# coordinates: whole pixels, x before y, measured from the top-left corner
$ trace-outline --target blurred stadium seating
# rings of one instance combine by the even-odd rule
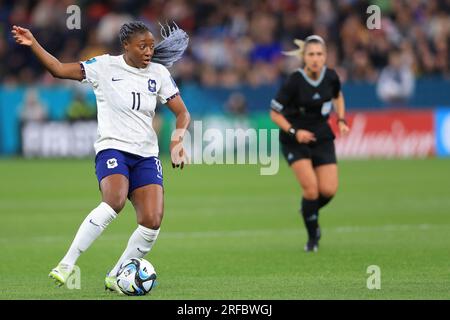
[[[198,118],[214,113],[233,115],[241,113],[251,115],[267,112],[270,101],[285,76],[301,65],[296,59],[284,57],[281,51],[292,49],[294,38],[302,39],[311,34],[318,34],[327,40],[328,48],[328,66],[336,69],[340,75],[349,110],[424,109],[432,110],[450,105],[450,78],[449,59],[450,37],[450,0],[444,0],[375,0],[371,1],[347,0],[307,0],[227,1],[205,0],[138,1],[128,0],[102,1],[85,1],[30,0],[10,1],[0,0],[0,95],[0,154],[15,154],[20,152],[20,123],[29,120],[22,117],[24,108],[43,108],[44,112],[27,112],[38,118],[52,120],[95,118],[95,99],[89,87],[75,82],[55,79],[41,67],[28,48],[16,45],[9,32],[13,24],[30,28],[35,36],[46,49],[64,62],[84,60],[106,52],[114,54],[121,53],[117,32],[123,22],[136,19],[144,21],[158,38],[159,22],[174,21],[190,35],[190,45],[185,57],[171,69],[191,113]],[[385,93],[377,82],[383,72],[392,66],[395,52],[400,65],[398,70],[409,75],[412,84],[410,92],[391,99],[390,92]],[[372,4],[379,5],[382,13],[381,30],[370,30],[366,27],[367,7]],[[74,3],[79,4],[82,13],[80,30],[70,30],[66,27],[67,7]]]

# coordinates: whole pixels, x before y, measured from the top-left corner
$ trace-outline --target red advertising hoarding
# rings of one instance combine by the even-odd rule
[[[403,110],[401,111],[367,112],[362,112],[352,113],[348,115],[347,120],[351,128],[349,135],[345,137],[341,137],[338,133],[335,116],[330,119],[330,123],[336,135],[336,150],[338,157],[347,158],[369,158],[373,157],[384,158],[392,158],[427,157],[435,155],[435,136],[432,111],[415,111]]]

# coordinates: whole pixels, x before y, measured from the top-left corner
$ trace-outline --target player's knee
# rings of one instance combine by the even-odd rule
[[[117,214],[123,209],[126,203],[126,197],[117,196],[106,199],[105,201]]]
[[[333,197],[336,193],[338,188],[336,187],[338,186],[326,186],[328,187],[324,187],[320,188],[320,195],[324,197],[329,198]]]
[[[319,195],[319,191],[317,187],[313,185],[312,186],[308,186],[303,188],[303,197],[307,199],[314,200],[312,199],[317,199]]]
[[[138,224],[147,228],[155,230],[159,229],[161,224],[161,220],[160,219],[156,219],[148,220],[144,219],[139,221],[138,220]]]
[[[162,210],[158,210],[146,215],[143,217],[138,217],[138,224],[143,226],[147,228],[154,229],[154,230],[159,229],[162,221],[163,214]]]

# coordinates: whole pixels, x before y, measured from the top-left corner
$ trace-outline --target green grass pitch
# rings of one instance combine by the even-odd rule
[[[302,251],[306,236],[298,210],[301,193],[294,178],[284,161],[280,163],[280,172],[275,176],[259,176],[259,166],[226,165],[192,165],[180,172],[173,170],[167,158],[163,160],[165,177],[165,215],[159,239],[147,258],[157,269],[159,284],[150,295],[143,297],[121,297],[102,291],[105,272],[117,261],[136,225],[134,212],[130,203],[78,262],[81,272],[81,290],[57,289],[46,275],[65,253],[81,221],[100,201],[92,160],[40,160],[0,159],[0,258],[0,299],[450,299],[450,159],[340,161],[340,189],[337,196],[320,214],[323,236],[319,253],[307,254]],[[370,264],[381,267],[381,290],[367,290],[367,268]]]

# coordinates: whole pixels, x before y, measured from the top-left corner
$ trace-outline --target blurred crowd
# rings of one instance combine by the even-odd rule
[[[99,1],[49,0],[16,0],[12,1],[0,0],[0,82],[4,84],[31,83],[53,83],[58,81],[51,77],[32,56],[29,49],[16,45],[10,35],[11,25],[18,25],[29,28],[44,47],[63,62],[83,60],[104,53],[119,54],[121,49],[118,39],[118,30],[123,23],[132,20],[140,20],[146,23],[156,37],[160,37],[159,22],[174,21],[190,35],[190,46],[183,59],[170,70],[179,83],[192,82],[211,87],[234,87],[244,84],[255,86],[272,84],[301,65],[296,58],[283,56],[281,51],[294,49],[293,39],[302,39],[312,34],[318,34],[326,40],[328,51],[328,66],[336,69],[343,81],[357,81],[376,83],[381,75],[396,77],[395,70],[403,68],[409,77],[436,76],[449,77],[450,19],[450,0],[287,0],[154,0],[150,1],[128,0]],[[68,17],[67,8],[76,3],[81,9],[81,30],[69,30],[66,25]],[[366,11],[369,5],[377,5],[381,10],[381,29],[369,30],[366,24],[369,15]]]

